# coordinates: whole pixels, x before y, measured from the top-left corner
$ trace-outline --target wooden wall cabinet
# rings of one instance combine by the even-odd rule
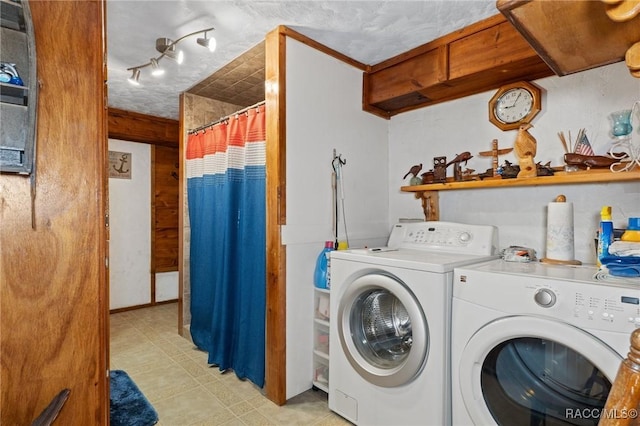
[[[532,80],[553,75],[552,71],[517,31],[499,14],[447,35],[369,68],[363,75],[363,109],[385,118],[407,111],[479,93],[499,87],[504,84],[522,80]]]
[[[34,34],[29,4],[27,0],[18,1],[0,0],[0,62],[13,66],[18,72],[23,84],[14,84],[0,80],[0,171],[24,174],[30,174],[32,170],[35,152],[35,128],[37,95],[36,58]]]
[[[640,15],[626,22],[615,22],[606,15],[606,2],[598,1],[568,0],[563,1],[523,0],[497,0],[497,7],[500,11],[558,76],[562,76],[624,60],[626,51],[635,43],[640,40]]]

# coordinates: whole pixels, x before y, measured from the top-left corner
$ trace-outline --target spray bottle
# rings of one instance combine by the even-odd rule
[[[597,260],[597,266],[601,266],[603,258],[609,255],[609,246],[613,241],[614,235],[611,211],[611,206],[604,206],[601,210],[601,219],[599,227],[598,237]]]

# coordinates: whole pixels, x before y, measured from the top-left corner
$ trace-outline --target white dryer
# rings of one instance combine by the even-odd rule
[[[394,225],[387,247],[331,252],[331,267],[329,408],[353,423],[363,425],[444,425],[450,423],[449,327],[450,323],[453,267],[494,259],[497,248],[497,229],[490,226],[475,226],[444,222],[421,222]]]
[[[452,425],[597,425],[612,383],[622,360],[628,353],[631,333],[640,323],[640,286],[625,281],[605,282],[594,278],[597,271],[596,267],[555,265],[536,263],[513,263],[498,260],[456,269],[454,275],[452,331]]]

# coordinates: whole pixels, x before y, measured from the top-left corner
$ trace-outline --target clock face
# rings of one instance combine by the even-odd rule
[[[524,88],[513,88],[502,94],[495,104],[494,111],[496,118],[505,124],[516,123],[522,120],[531,112],[533,105],[533,94]]]

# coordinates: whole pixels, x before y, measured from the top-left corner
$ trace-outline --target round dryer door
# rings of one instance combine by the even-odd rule
[[[534,317],[520,317],[504,318],[491,323],[478,331],[467,344],[460,363],[460,386],[467,409],[475,424],[496,424],[597,425],[618,367],[622,359],[615,351],[589,333],[567,324]]]
[[[422,371],[427,358],[429,346],[429,335],[428,326],[423,310],[413,294],[399,279],[389,275],[377,273],[359,277],[347,285],[339,303],[338,312],[338,332],[343,352],[353,368],[367,381],[377,386],[388,387],[400,386],[413,380]]]

